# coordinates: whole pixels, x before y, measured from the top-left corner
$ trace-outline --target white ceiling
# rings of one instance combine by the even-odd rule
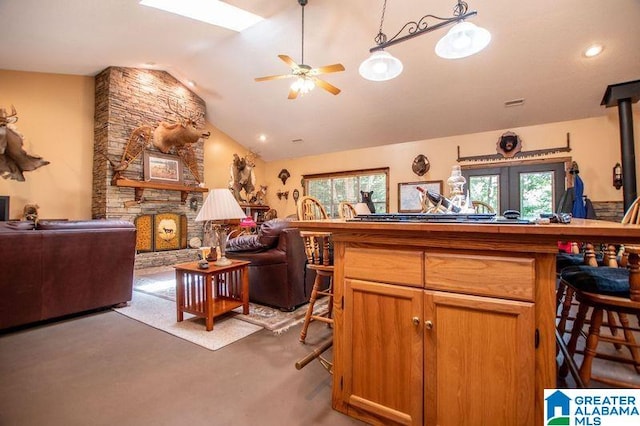
[[[151,61],[183,82],[192,79],[198,84],[194,91],[207,102],[207,120],[241,144],[256,151],[267,161],[343,150],[605,115],[601,100],[607,85],[640,79],[640,0],[546,0],[524,1],[502,0],[468,0],[469,10],[479,11],[472,22],[491,31],[493,41],[482,53],[463,59],[445,60],[435,56],[434,46],[448,29],[440,29],[386,49],[404,62],[404,72],[395,80],[374,83],[359,77],[358,66],[368,55],[380,23],[383,0],[310,0],[305,9],[305,62],[313,67],[342,62],[347,71],[328,75],[324,79],[343,90],[336,97],[318,88],[297,100],[287,100],[289,79],[255,83],[254,77],[287,73],[289,68],[276,56],[283,53],[300,62],[301,48],[301,9],[296,0],[228,0],[267,19],[240,34],[140,5],[137,0],[0,0],[0,69],[87,75],[94,75],[109,66],[140,67]],[[456,0],[388,0],[383,31],[391,38],[407,21],[416,20],[427,14],[450,17]],[[594,41],[605,45],[602,55],[587,60],[581,52]],[[524,106],[506,108],[503,102],[524,97]],[[267,142],[257,141],[261,133],[267,134]],[[0,103],[11,103],[0,95]]]

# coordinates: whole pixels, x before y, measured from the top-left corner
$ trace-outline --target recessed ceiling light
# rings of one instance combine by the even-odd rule
[[[602,52],[604,48],[602,45],[598,44],[594,44],[590,46],[584,51],[584,56],[587,57],[593,57],[598,55]]]
[[[190,80],[188,80],[187,83],[187,85],[193,88],[196,87],[196,83],[194,81]]]
[[[267,138],[265,134],[261,134],[258,139],[262,142],[265,142]]]
[[[141,0],[140,4],[156,8],[190,18],[239,32],[265,19],[264,18],[229,4],[216,0],[210,0],[206,1],[198,0],[183,0],[179,1],[171,0]]]

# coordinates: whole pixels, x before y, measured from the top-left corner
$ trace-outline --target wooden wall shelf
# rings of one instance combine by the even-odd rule
[[[123,187],[135,188],[135,202],[144,202],[143,193],[145,189],[167,190],[172,191],[179,191],[181,194],[181,202],[185,204],[188,194],[191,192],[200,192],[204,193],[209,191],[208,188],[189,186],[180,184],[148,181],[138,181],[126,179],[117,179],[114,186]]]

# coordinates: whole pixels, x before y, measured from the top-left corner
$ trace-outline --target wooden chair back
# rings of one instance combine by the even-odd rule
[[[340,219],[350,219],[356,216],[357,214],[355,207],[351,203],[344,201],[339,203],[338,211]]]
[[[328,215],[325,209],[319,201],[315,198],[311,196],[303,196],[298,200],[297,207],[297,216],[298,220],[315,220],[328,219]]]
[[[495,213],[495,209],[492,206],[485,202],[481,201],[477,200],[479,201],[472,201],[472,204],[474,209],[476,213]]]
[[[640,196],[632,204],[626,212],[621,222],[623,224],[640,224]]]

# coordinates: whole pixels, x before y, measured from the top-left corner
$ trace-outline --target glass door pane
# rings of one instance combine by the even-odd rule
[[[500,206],[499,202],[500,198],[500,176],[496,173],[495,175],[475,176],[470,176],[468,183],[469,193],[471,201],[481,201],[486,203],[492,207],[495,212],[500,212]]]
[[[523,217],[539,217],[540,213],[552,213],[554,210],[554,175],[553,171],[546,171],[544,172],[520,173],[519,177],[520,183],[520,199],[521,213]]]

